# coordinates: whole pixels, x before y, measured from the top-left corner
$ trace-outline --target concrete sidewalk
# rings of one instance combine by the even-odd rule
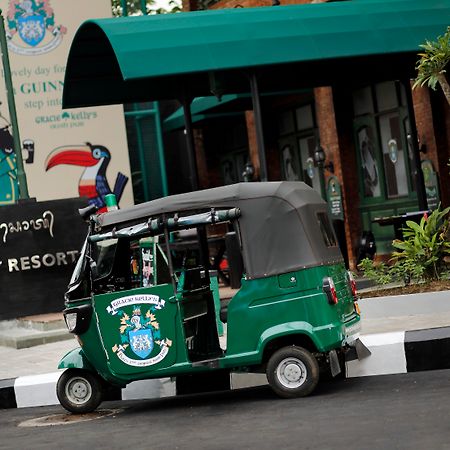
[[[347,362],[347,377],[402,373],[409,371],[450,368],[450,291],[383,298],[364,299],[359,302],[362,314],[362,325],[361,340],[372,352],[371,356],[361,361],[355,360]],[[59,375],[57,368],[59,360],[69,351],[79,345],[74,338],[62,341],[23,349],[0,347],[0,408],[57,404],[55,385]],[[175,395],[174,383],[167,380],[146,380],[132,383],[122,390],[121,399],[151,398]],[[265,384],[265,375],[233,374],[232,383],[234,388]]]

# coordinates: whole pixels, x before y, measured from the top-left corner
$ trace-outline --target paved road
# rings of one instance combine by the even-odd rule
[[[24,420],[62,412],[61,407],[51,407],[0,411],[0,449],[139,449],[322,449],[344,450],[399,449],[450,449],[450,370],[343,380],[322,384],[315,395],[304,399],[278,400],[267,387],[246,389],[225,393],[141,401],[103,404],[103,408],[120,408],[124,410],[114,416],[82,423],[40,428],[24,428],[16,426]]]

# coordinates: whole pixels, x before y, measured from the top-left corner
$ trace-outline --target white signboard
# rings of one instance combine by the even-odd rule
[[[130,170],[124,118],[122,106],[112,106],[62,110],[62,97],[66,61],[73,38],[81,23],[90,18],[111,17],[111,0],[0,0],[5,22],[24,162],[30,196],[40,201],[74,197],[81,195],[88,196],[91,202],[103,207],[103,195],[112,192],[118,195],[120,207],[133,204]],[[14,170],[15,156],[11,146],[11,133],[3,71],[0,80],[0,199],[0,205],[14,203],[18,196]]]

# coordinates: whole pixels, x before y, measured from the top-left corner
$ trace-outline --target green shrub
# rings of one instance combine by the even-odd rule
[[[403,233],[404,240],[394,240],[392,244],[395,249],[390,260],[390,265],[382,263],[376,265],[369,259],[363,260],[358,266],[365,276],[379,284],[386,284],[392,282],[403,282],[407,285],[411,282],[427,282],[448,277],[448,268],[445,261],[445,257],[450,254],[449,231],[449,224],[448,215],[450,207],[443,210],[437,209],[428,216],[422,217],[419,224],[412,221],[407,221]]]
[[[404,241],[394,240],[393,245],[396,250],[392,253],[393,269],[403,271],[405,277],[415,281],[429,281],[441,279],[441,272],[446,271],[446,265],[444,259],[446,255],[450,254],[450,243],[448,242],[449,232],[449,222],[447,216],[450,210],[450,207],[441,211],[439,207],[427,217],[423,216],[419,224],[412,221],[407,221],[406,226],[403,230]]]
[[[393,281],[389,266],[384,263],[380,263],[376,264],[369,258],[364,258],[358,266],[358,269],[362,271],[365,277],[378,284],[384,285],[392,282]]]

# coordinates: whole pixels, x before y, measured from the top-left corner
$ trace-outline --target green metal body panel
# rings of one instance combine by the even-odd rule
[[[346,273],[343,265],[339,265],[318,267],[267,278],[248,281],[244,280],[241,289],[233,298],[228,307],[227,340],[227,353],[232,363],[240,361],[242,355],[256,363],[260,362],[265,345],[272,340],[285,335],[302,334],[310,338],[318,351],[323,352],[340,347],[344,341],[345,324],[350,325],[360,320],[354,309],[353,299],[346,278]],[[322,289],[322,279],[330,275],[335,282],[339,300],[338,305],[330,305]],[[286,281],[287,277],[290,281],[290,286]]]
[[[107,369],[115,378],[128,380],[133,379],[146,378],[158,370],[170,367],[177,363],[187,362],[187,358],[181,321],[179,320],[178,305],[171,286],[167,284],[148,288],[142,288],[99,295],[95,296],[94,311],[98,328],[98,333],[107,361]],[[132,350],[135,346],[144,348],[140,353],[136,353]],[[134,339],[138,343],[133,345]]]
[[[123,385],[138,379],[157,378],[161,369],[178,365],[189,366],[185,347],[183,334],[177,311],[178,307],[171,286],[167,284],[150,288],[141,288],[128,291],[122,291],[94,296],[92,303],[94,310],[88,330],[79,337],[83,347],[74,350],[68,354],[61,360],[59,368],[81,368],[99,373],[104,379],[113,384]],[[138,307],[140,308],[140,314],[144,328],[149,321],[154,324],[147,328],[152,330],[154,341],[154,346],[146,361],[134,354],[130,349],[129,337],[126,332],[132,327],[126,325],[131,324],[131,320]],[[80,306],[80,302],[74,302],[66,307]],[[121,333],[121,326],[125,327]],[[113,302],[119,300],[120,304]],[[145,317],[148,312],[150,317]]]
[[[93,301],[94,312],[89,328],[80,338],[83,344],[81,349],[75,350],[64,357],[59,368],[77,367],[96,371],[105,379],[113,384],[122,385],[140,379],[164,377],[225,368],[238,371],[261,364],[265,347],[274,339],[290,336],[305,336],[310,339],[319,353],[342,347],[345,343],[345,327],[353,325],[360,320],[356,313],[344,266],[340,264],[330,266],[321,266],[262,279],[243,280],[241,288],[231,301],[228,308],[227,349],[224,355],[216,359],[215,367],[211,368],[206,365],[194,365],[188,360],[182,317],[183,294],[179,292],[175,297],[170,285],[164,285],[96,295]],[[138,354],[132,352],[131,344],[137,321],[141,331],[151,330],[154,347],[149,354]],[[333,276],[339,299],[338,305],[331,305],[322,290],[323,277]]]
[[[93,365],[88,361],[82,348],[75,348],[67,353],[61,360],[58,366],[58,369],[71,369],[69,368],[84,369],[90,371],[96,371]]]

